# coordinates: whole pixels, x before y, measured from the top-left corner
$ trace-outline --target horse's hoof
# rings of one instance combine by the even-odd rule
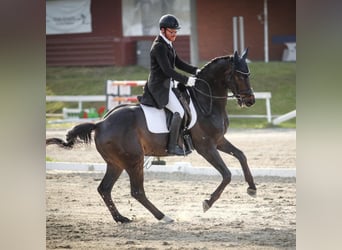
[[[129,223],[133,221],[127,218],[122,216],[123,217],[121,217],[117,219],[116,220],[117,223],[123,223],[121,224],[125,223]]]
[[[160,222],[168,224],[168,223],[172,223],[175,221],[173,219],[165,215],[164,216],[161,220],[160,218]]]
[[[203,209],[204,214],[207,210],[209,210],[210,207],[208,203],[208,200],[204,200],[202,203]]]
[[[250,188],[251,187],[247,188],[247,192],[249,196],[250,195],[252,197],[256,197],[257,192],[256,189]]]

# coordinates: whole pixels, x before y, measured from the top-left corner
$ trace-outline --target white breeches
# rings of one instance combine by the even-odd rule
[[[181,118],[183,118],[184,114],[184,110],[178,99],[172,90],[172,87],[173,85],[171,81],[171,86],[169,90],[169,101],[168,103],[165,107],[169,109],[172,113],[178,112],[179,113]]]

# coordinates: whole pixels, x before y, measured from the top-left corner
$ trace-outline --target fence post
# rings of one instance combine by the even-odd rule
[[[272,117],[271,113],[271,109],[270,98],[266,98],[266,107],[267,119],[268,123],[271,123]]]

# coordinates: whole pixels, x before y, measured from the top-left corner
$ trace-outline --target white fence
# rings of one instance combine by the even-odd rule
[[[229,115],[229,117],[238,118],[238,117],[245,118],[266,118],[269,124],[270,123],[271,123],[272,118],[271,109],[271,105],[270,101],[271,97],[271,93],[269,92],[255,92],[254,95],[255,95],[255,99],[265,99],[266,111],[266,115],[262,114],[263,115]]]
[[[75,116],[75,114],[79,114],[82,110],[82,102],[106,102],[107,97],[111,103],[116,102],[132,102],[136,101],[136,97],[133,96],[127,97],[118,96],[108,97],[106,95],[90,95],[88,96],[46,96],[46,102],[74,102],[78,103],[78,108],[71,109],[69,108],[63,108],[63,118],[68,118],[71,116]],[[247,118],[266,118],[269,123],[270,123],[272,119],[271,110],[271,105],[270,101],[271,97],[271,92],[255,92],[255,99],[264,99],[266,106],[266,115],[262,114],[263,115],[230,115],[230,117],[234,117],[236,118],[240,117]]]
[[[46,96],[46,102],[78,102],[78,109],[81,110],[82,110],[82,103],[85,102],[105,102],[106,100],[106,96],[104,95],[89,95],[85,96],[77,95],[70,95],[66,96]]]
[[[147,172],[172,173],[177,173],[193,175],[220,176],[219,172],[215,169],[211,167],[203,166],[192,166],[190,162],[177,162],[171,165],[160,165],[146,164],[146,161],[143,167],[145,167],[144,171]],[[61,170],[84,171],[95,172],[93,171],[106,172],[106,164],[102,163],[89,163],[67,162],[46,162],[46,170]],[[296,168],[255,168],[251,170],[253,175],[254,176],[266,176],[289,177],[296,177]],[[243,176],[243,172],[241,168],[235,167],[229,167],[230,170],[233,176]]]
[[[106,95],[99,95],[77,96],[46,96],[46,101],[49,102],[55,101],[56,102],[78,102],[78,109],[73,109],[63,108],[63,118],[65,119],[70,117],[74,117],[82,111],[82,102],[106,102],[107,109],[110,109],[115,106],[122,103],[126,103],[137,102],[137,97],[131,95],[131,87],[143,86],[147,81],[119,81],[107,80],[106,85]],[[270,92],[255,92],[255,99],[264,99],[266,107],[266,114],[244,115],[230,115],[230,117],[234,118],[266,118],[268,123],[272,123],[271,105],[270,100],[272,96]]]
[[[292,111],[287,113],[276,118],[272,121],[273,125],[277,125],[285,121],[292,119],[296,117],[296,110],[294,110]]]

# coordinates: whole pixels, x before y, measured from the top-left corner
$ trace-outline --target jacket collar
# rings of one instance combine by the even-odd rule
[[[162,33],[161,31],[159,35],[163,38],[163,39],[166,43],[172,47],[173,47],[172,42],[167,39]]]

